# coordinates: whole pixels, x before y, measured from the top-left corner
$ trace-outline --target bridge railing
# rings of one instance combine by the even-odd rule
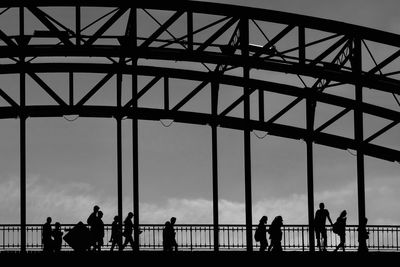
[[[214,250],[213,225],[203,224],[179,224],[175,225],[176,239],[179,246],[179,250]],[[371,225],[366,227],[370,234],[367,244],[370,251],[399,251],[400,247],[399,241],[400,230],[400,226],[386,225]],[[246,250],[246,229],[245,225],[237,225],[228,224],[219,226],[219,250]],[[309,251],[309,246],[308,233],[309,229],[307,225],[285,225],[281,228],[283,232],[282,241],[283,250],[290,251]],[[159,224],[143,224],[139,226],[142,231],[139,242],[141,250],[162,250],[162,231],[165,225]],[[20,226],[16,224],[8,224],[6,225],[0,225],[0,250],[20,250]],[[27,250],[35,251],[42,249],[41,234],[42,236],[42,225],[34,224],[29,224],[26,228],[26,232],[27,242],[26,246]],[[357,250],[358,244],[358,234],[356,225],[348,225],[346,228],[346,251],[353,251]],[[333,250],[339,243],[339,239],[338,235],[334,234],[330,226],[327,226],[327,250]],[[111,234],[111,225],[107,224],[105,227],[105,233],[103,250],[109,250],[111,246],[110,240]],[[75,225],[69,224],[65,224],[60,227],[64,234]],[[63,239],[62,250],[72,250]],[[254,250],[258,250],[260,244],[253,239]],[[253,226],[253,237],[256,227],[257,226]],[[126,250],[132,249],[127,246]]]

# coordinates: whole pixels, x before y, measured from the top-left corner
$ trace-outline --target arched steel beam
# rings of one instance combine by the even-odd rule
[[[244,120],[240,118],[230,117],[216,117],[212,115],[192,112],[182,111],[173,112],[160,109],[144,108],[127,108],[119,109],[116,107],[92,106],[86,106],[77,108],[71,107],[47,106],[28,106],[24,109],[24,113],[28,118],[43,117],[61,117],[65,115],[78,115],[81,117],[90,117],[109,118],[121,116],[128,118],[135,118],[145,120],[151,120],[172,119],[176,122],[189,124],[204,125],[209,125],[217,123],[219,127],[237,130],[243,130],[245,126]],[[299,140],[305,140],[307,137],[307,130],[302,128],[274,123],[268,124],[258,121],[250,120],[247,125],[253,130],[265,131],[270,135]],[[349,138],[326,133],[315,133],[313,139],[315,143],[339,149],[355,149],[356,145],[354,140]],[[364,144],[364,151],[365,155],[389,161],[400,161],[400,151],[372,144]],[[0,119],[13,118],[19,117],[19,110],[9,107],[0,107]]]
[[[139,48],[134,52],[138,58],[187,62],[205,63],[230,65],[240,67],[244,64],[248,64],[253,69],[281,72],[318,78],[331,80],[343,83],[352,84],[360,83],[362,86],[378,90],[396,94],[400,94],[400,81],[377,74],[364,72],[361,77],[356,77],[351,70],[330,68],[326,66],[303,64],[272,59],[267,60],[249,57],[245,58],[239,55],[226,55],[219,53],[188,51],[180,49],[160,48],[147,48]],[[0,50],[0,57],[8,58],[23,55],[29,57],[39,56],[48,57],[63,58],[67,56],[74,57],[97,57],[101,58],[114,57],[121,57],[130,58],[132,53],[131,49],[118,46],[92,46],[84,48],[80,47],[73,48],[42,45],[32,47],[28,46],[21,48],[11,48],[5,47]],[[72,63],[31,63],[24,68],[37,72],[48,72],[40,67],[41,64],[54,64],[55,69],[49,67],[49,72],[56,71],[58,64],[74,66],[78,67],[78,63],[70,62]],[[17,64],[5,64],[1,66],[0,73],[5,73],[16,72],[22,67]]]
[[[196,81],[215,81],[222,84],[241,87],[245,84],[241,77],[204,72],[190,70],[186,70],[148,66],[138,66],[136,70],[138,75],[150,76],[159,75],[166,76],[172,78],[184,79]],[[37,73],[63,72],[68,73],[72,72],[93,73],[114,73],[121,72],[125,74],[131,74],[131,68],[127,66],[104,64],[95,64],[73,63],[69,64],[57,63],[40,63],[36,64],[30,64],[26,66],[25,70]],[[311,96],[307,90],[295,86],[254,79],[249,79],[248,84],[251,88],[264,90],[264,91],[282,94],[290,96],[307,98]],[[355,101],[351,99],[320,92],[314,93],[312,97],[318,102],[324,103],[350,109],[354,109],[355,105]],[[371,104],[363,103],[362,108],[363,112],[375,116],[394,121],[400,120],[400,112]],[[14,65],[4,65],[0,67],[0,73],[18,73],[22,68]]]

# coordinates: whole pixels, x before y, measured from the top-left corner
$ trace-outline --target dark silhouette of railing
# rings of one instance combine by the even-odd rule
[[[213,237],[213,224],[180,224],[175,226],[176,234],[176,238],[179,246],[179,250],[189,251],[196,250],[214,250]],[[399,251],[399,238],[400,226],[386,225],[371,225],[366,228],[370,232],[370,237],[367,244],[370,251]],[[308,233],[309,229],[307,225],[284,225],[282,229],[283,233],[282,244],[283,249],[287,251],[309,251],[309,246]],[[220,250],[246,250],[246,229],[245,225],[239,225],[228,224],[219,226],[220,239]],[[159,224],[142,224],[139,228],[143,231],[140,235],[140,250],[162,250],[162,230],[165,225]],[[9,224],[5,225],[0,225],[0,250],[20,250],[20,225],[16,224]],[[42,233],[42,226],[38,224],[31,224],[26,227],[27,246],[27,250],[36,251],[42,249],[41,235]],[[358,234],[356,225],[348,225],[346,228],[346,251],[355,251],[358,247]],[[333,233],[331,227],[327,226],[328,246],[328,250],[333,250],[339,242],[339,237]],[[110,250],[111,225],[107,224],[105,227],[105,233],[103,250]],[[63,224],[61,230],[65,233],[75,225],[70,224]],[[63,240],[62,250],[72,250]],[[259,244],[253,239],[254,250],[258,250]],[[257,227],[253,226],[253,233]],[[132,250],[128,246],[125,250]]]

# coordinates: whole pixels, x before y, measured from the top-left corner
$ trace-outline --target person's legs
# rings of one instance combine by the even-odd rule
[[[320,236],[320,230],[318,229],[315,230],[316,235],[317,245],[319,249],[319,251],[321,251],[321,247]]]
[[[323,241],[323,251],[326,251],[327,243],[327,232],[325,227],[324,229],[322,229],[321,233]]]

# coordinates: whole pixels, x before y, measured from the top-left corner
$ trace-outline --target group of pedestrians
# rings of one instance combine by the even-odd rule
[[[51,224],[52,220],[51,216],[46,219],[46,223],[43,226],[42,233],[42,237],[43,251],[48,253],[51,252],[59,252],[61,249],[63,232],[61,230],[61,224],[58,222],[55,223],[55,227],[53,230]]]
[[[334,252],[338,251],[340,248],[345,252],[346,236],[346,231],[347,211],[343,210],[333,224],[329,212],[325,207],[324,203],[319,203],[319,209],[316,211],[313,223],[317,241],[317,246],[320,251],[327,251],[327,236],[326,221],[328,220],[332,227],[332,231],[339,236],[339,244],[335,247]],[[281,216],[276,216],[270,226],[268,230],[266,226],[268,218],[267,216],[262,216],[257,227],[255,234],[255,240],[260,243],[260,251],[265,251],[268,246],[268,251],[274,251],[278,252],[282,250],[281,242],[282,238],[282,232],[281,228],[283,224],[283,220]],[[366,228],[368,220],[366,217],[357,228],[358,234],[358,241],[359,243],[358,252],[368,252],[367,241],[369,237],[369,233]],[[270,243],[269,247],[266,235],[268,233],[269,235]]]
[[[123,223],[124,223],[124,227],[123,232],[120,221],[119,216],[115,216],[111,228],[111,237],[109,242],[111,242],[111,251],[113,251],[116,245],[121,251],[128,245],[132,246],[132,251],[135,247],[135,243],[133,239],[133,224],[132,219],[135,215],[131,212],[129,212]],[[92,212],[87,219],[87,224],[89,228],[88,246],[87,250],[92,251],[101,251],[101,248],[104,244],[105,229],[103,219],[103,212],[101,211],[99,206],[95,205]],[[61,226],[59,222],[55,223],[55,229],[53,230],[51,225],[52,219],[48,217],[45,224],[42,227],[42,236],[43,252],[57,252],[61,250],[63,232],[61,230]],[[122,242],[123,236],[125,239],[123,243]],[[143,231],[139,231],[140,234]]]
[[[260,251],[264,251],[268,248],[268,251],[274,252],[278,252],[282,251],[282,247],[281,243],[282,239],[282,233],[283,219],[280,215],[275,217],[270,226],[268,230],[266,226],[268,220],[268,216],[262,216],[257,227],[255,234],[255,240],[260,242]],[[268,245],[267,236],[267,232],[269,235],[270,243],[268,247]]]
[[[163,250],[166,251],[178,251],[178,245],[176,239],[176,235],[174,227],[176,220],[176,218],[172,216],[170,220],[165,222],[165,225],[163,231]]]

